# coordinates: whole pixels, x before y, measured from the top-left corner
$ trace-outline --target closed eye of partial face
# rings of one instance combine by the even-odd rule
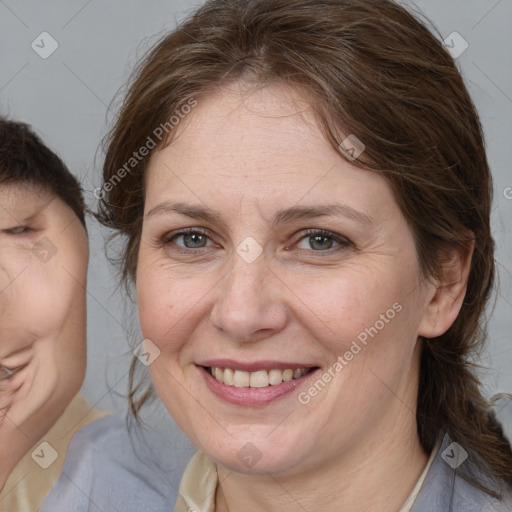
[[[19,225],[21,226],[16,226],[11,228],[7,228],[3,229],[4,232],[11,235],[17,235],[26,234],[34,230],[30,227],[25,225]]]
[[[39,211],[27,218],[25,218],[18,221],[11,218],[4,220],[0,223],[0,233],[6,237],[6,240],[11,240],[12,242],[33,240],[34,236],[40,236],[40,232],[45,229],[45,223],[43,215]]]
[[[0,232],[9,235],[29,235],[34,233],[43,229],[46,224],[45,220],[45,212],[54,199],[54,197],[25,185],[14,185],[10,186],[4,186],[0,191]]]

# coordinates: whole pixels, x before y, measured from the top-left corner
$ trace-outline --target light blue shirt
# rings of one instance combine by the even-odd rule
[[[196,449],[164,413],[157,429],[128,429],[124,415],[117,415],[101,419],[85,427],[76,434],[71,444],[66,462],[59,480],[46,499],[40,512],[171,512],[177,499],[179,484],[186,465]],[[512,512],[512,488],[501,481],[493,481],[478,470],[472,460],[472,455],[455,443],[446,435],[436,456],[413,507],[413,512]],[[512,442],[512,399],[501,399],[496,405],[495,410],[508,440]],[[469,483],[463,476],[473,475],[477,481],[494,491],[500,498],[495,498]]]
[[[170,512],[177,498],[179,484],[186,465],[196,449],[174,423],[166,411],[157,411],[157,417],[150,418],[151,427],[127,426],[127,414],[118,414],[102,418],[81,429],[74,437],[70,445],[64,467],[57,483],[49,493],[40,511],[45,512]]]

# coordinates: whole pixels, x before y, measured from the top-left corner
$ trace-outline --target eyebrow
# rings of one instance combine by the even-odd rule
[[[8,210],[7,208],[0,204],[0,208],[7,214],[5,218],[6,220],[6,224],[10,225],[14,223],[19,224],[24,224],[32,222],[36,218],[42,213],[43,209],[44,208],[40,208],[36,211],[27,215],[19,217],[13,213],[12,214],[12,209]],[[10,219],[7,221],[7,217]]]
[[[341,204],[335,203],[316,206],[294,206],[290,208],[280,210],[276,213],[272,222],[272,227],[288,222],[313,218],[331,216],[338,216],[345,217],[362,224],[368,227],[372,227],[375,223],[374,219],[365,213]],[[165,214],[176,213],[190,217],[194,219],[218,224],[226,228],[226,224],[220,213],[209,208],[197,205],[192,205],[180,202],[174,203],[167,201],[154,207],[146,214],[146,218],[159,214]]]
[[[279,210],[275,216],[273,223],[274,226],[281,223],[312,218],[328,216],[338,216],[345,217],[369,227],[374,224],[373,218],[363,212],[358,211],[345,205],[336,203],[317,206],[295,206],[288,209]]]
[[[219,213],[205,207],[178,202],[172,204],[169,200],[154,207],[146,214],[146,218],[148,218],[158,214],[167,214],[176,213],[190,217],[197,220],[201,220],[212,223],[216,223],[226,228],[226,224]]]

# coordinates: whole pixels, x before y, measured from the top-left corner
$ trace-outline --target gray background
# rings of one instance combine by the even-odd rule
[[[102,157],[99,144],[111,124],[118,102],[111,102],[126,80],[136,61],[152,43],[201,3],[181,0],[153,0],[149,2],[121,0],[52,0],[0,0],[0,113],[33,125],[49,146],[59,154],[83,183],[87,203],[93,208],[97,205],[92,191],[99,186]],[[493,211],[493,225],[496,242],[500,287],[490,327],[490,343],[480,362],[489,369],[482,373],[487,393],[512,390],[512,227],[512,174],[510,168],[512,157],[512,66],[510,50],[512,46],[512,0],[422,0],[415,2],[403,2],[427,15],[439,29],[444,38],[456,30],[470,45],[457,60],[479,111],[486,135],[489,158],[495,181],[495,199]],[[130,352],[125,328],[136,322],[136,313],[126,304],[122,290],[116,290],[116,277],[104,254],[104,232],[95,221],[89,220],[91,250],[88,298],[88,367],[83,392],[92,405],[109,410],[124,408]],[[48,32],[58,43],[58,49],[46,59],[41,58],[30,45],[43,32]]]

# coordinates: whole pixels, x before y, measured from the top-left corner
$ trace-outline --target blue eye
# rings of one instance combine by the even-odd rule
[[[205,232],[197,229],[189,229],[176,233],[172,233],[165,236],[163,241],[164,245],[173,244],[181,248],[189,249],[193,250],[208,247],[213,245],[210,239]]]
[[[203,250],[217,246],[212,240],[207,231],[200,228],[189,228],[180,231],[168,233],[161,238],[161,242],[162,246],[172,250],[188,254],[192,254],[197,251],[198,253]],[[331,253],[344,248],[353,247],[353,245],[348,239],[330,231],[315,229],[305,230],[304,234],[295,245],[295,248],[318,253]]]
[[[347,239],[329,231],[321,230],[308,230],[303,238],[301,238],[297,245],[298,248],[303,249],[311,249],[317,252],[324,252],[341,246],[344,247],[352,245]]]
[[[189,234],[181,235],[177,238],[183,238],[183,245],[188,248],[200,248],[206,246],[207,242],[207,237],[201,234],[197,233],[191,233]]]

